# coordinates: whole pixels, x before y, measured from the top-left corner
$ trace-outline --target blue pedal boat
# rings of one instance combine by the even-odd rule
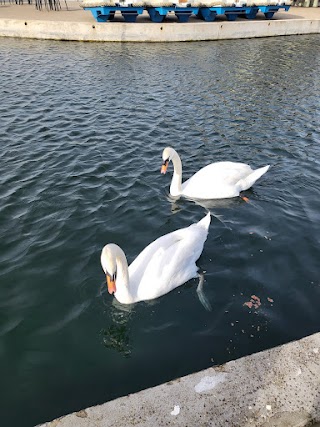
[[[266,19],[271,19],[276,12],[280,10],[278,9],[283,9],[286,11],[288,11],[290,7],[290,5],[269,5],[267,6],[259,6],[259,10],[263,13],[264,13]]]
[[[181,7],[177,6],[173,5],[174,6],[156,7],[147,7],[148,13],[152,22],[160,23],[163,22],[168,12],[174,12],[180,23],[184,22],[188,22],[189,18],[192,14],[197,15],[199,11],[199,7],[187,7],[189,6]]]
[[[259,8],[255,6],[251,7],[243,6],[244,7],[236,6],[225,7],[219,6],[215,6],[213,7],[201,7],[197,16],[201,19],[207,21],[211,22],[215,20],[218,15],[225,15],[228,21],[235,21],[239,15],[240,16],[245,17],[249,19],[254,19],[258,12]]]
[[[126,23],[127,22],[135,22],[138,15],[142,14],[144,10],[144,7],[132,7],[122,6],[104,6],[88,7],[84,7],[84,10],[90,10],[93,16],[97,22],[105,22],[113,20],[116,11],[120,11]]]

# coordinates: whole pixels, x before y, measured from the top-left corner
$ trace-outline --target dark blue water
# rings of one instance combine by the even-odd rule
[[[319,331],[320,293],[319,267],[320,253],[320,104],[320,35],[265,39],[183,44],[89,44],[1,39],[0,44],[1,95],[0,156],[0,324],[1,426],[20,427],[29,426],[157,384],[217,364],[290,341]],[[198,299],[195,280],[153,302],[136,304],[130,311],[120,307],[106,291],[99,257],[102,247],[109,242],[119,243],[131,261],[150,242],[161,235],[199,220],[205,213],[204,207],[182,199],[174,203],[167,198],[171,175],[160,176],[161,154],[166,145],[171,145],[181,154],[185,179],[208,163],[221,160],[243,161],[255,167],[271,164],[270,170],[247,194],[250,204],[238,199],[211,203],[213,216],[209,236],[198,264],[205,273],[204,289],[213,311],[206,311]],[[245,305],[253,294],[261,299],[261,306],[255,309]]]

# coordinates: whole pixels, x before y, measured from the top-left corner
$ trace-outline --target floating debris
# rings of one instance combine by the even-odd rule
[[[244,305],[251,309],[253,305],[254,304],[250,301],[248,302],[246,302],[242,305]]]
[[[256,309],[260,308],[261,302],[260,298],[255,295],[252,295],[250,301],[244,303],[243,305],[244,305],[251,309],[252,307]]]

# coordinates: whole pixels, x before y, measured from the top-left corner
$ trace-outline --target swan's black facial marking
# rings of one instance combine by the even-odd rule
[[[106,273],[106,277],[107,277],[113,282],[117,281],[116,280],[117,272],[116,272],[113,274],[112,275],[107,272]]]
[[[115,273],[111,275],[107,272],[106,273],[106,281],[108,289],[109,294],[114,294],[116,291],[116,271]]]

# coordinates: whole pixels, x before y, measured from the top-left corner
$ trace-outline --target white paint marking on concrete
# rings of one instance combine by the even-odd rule
[[[273,410],[272,409],[271,405],[266,405],[266,409],[269,411]]]
[[[227,374],[225,373],[218,373],[214,376],[207,376],[203,377],[199,383],[195,386],[195,391],[198,393],[202,393],[202,392],[211,390],[219,384],[225,381]]]
[[[171,411],[171,415],[176,416],[180,413],[180,407],[179,405],[175,405],[174,408],[174,409],[175,410]]]

